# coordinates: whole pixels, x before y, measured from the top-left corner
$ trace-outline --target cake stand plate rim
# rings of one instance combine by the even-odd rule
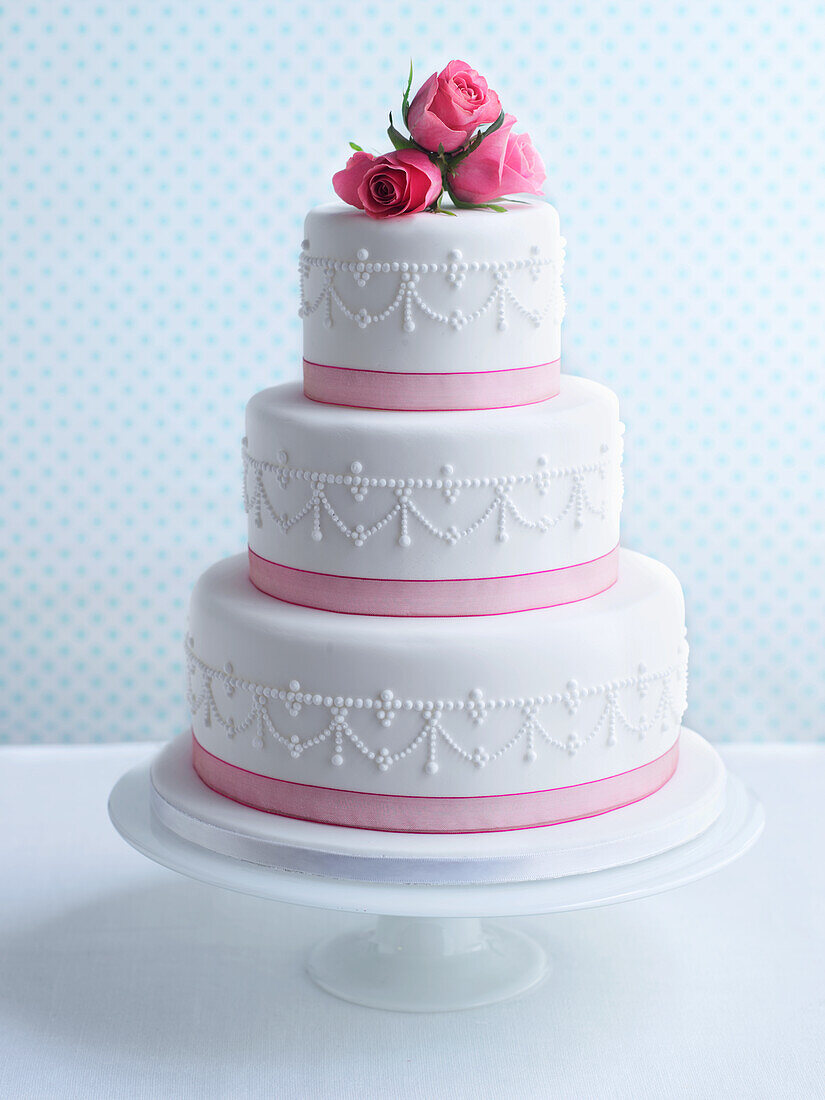
[[[711,745],[692,730],[682,729],[678,771],[668,783],[653,795],[610,813],[556,825],[489,833],[433,834],[378,832],[309,822],[258,811],[216,793],[202,782],[192,766],[190,741],[182,734],[160,749],[150,766],[152,808],[159,822],[184,839],[211,850],[270,868],[357,881],[457,885],[559,878],[634,862],[685,843],[702,833],[722,813],[727,769]]]
[[[185,840],[161,824],[152,812],[150,766],[145,764],[126,773],[113,788],[109,802],[109,815],[116,829],[130,845],[159,864],[200,881],[244,893],[307,906],[354,912],[418,916],[503,916],[559,912],[611,904],[655,894],[688,883],[724,867],[754,845],[764,826],[764,812],[758,799],[734,776],[728,774],[722,811],[712,824],[692,840],[633,862],[576,875],[521,881],[454,884],[374,882],[274,869],[219,853]]]

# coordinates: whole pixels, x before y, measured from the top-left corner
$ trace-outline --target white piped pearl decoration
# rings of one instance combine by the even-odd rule
[[[416,529],[450,547],[491,530],[487,520],[493,511],[496,515],[496,533],[500,542],[508,541],[508,525],[521,541],[530,534],[545,535],[565,520],[576,528],[608,517],[608,498],[595,496],[595,488],[588,479],[603,480],[608,469],[619,475],[619,455],[610,460],[599,456],[578,466],[550,468],[545,455],[540,455],[531,471],[496,475],[456,477],[452,462],[440,465],[440,476],[367,476],[362,461],[352,461],[346,473],[290,465],[286,451],[278,451],[275,463],[254,459],[244,445],[244,507],[258,529],[272,522],[285,534],[307,516],[312,517],[312,532],[320,531],[322,513],[326,513],[333,526],[358,549],[399,518],[400,547],[412,546],[408,525],[410,514],[418,521]],[[393,496],[387,510],[369,525],[348,523],[339,499],[327,495],[329,485],[346,485],[355,504],[361,504],[369,493],[388,489]],[[462,494],[473,493],[478,501],[466,526],[436,522],[431,491],[437,491],[448,505],[454,504]],[[311,484],[311,497],[291,514],[282,512],[275,497],[276,490],[286,490],[300,481]],[[567,492],[553,495],[556,502],[553,514],[538,514],[524,494],[531,486],[541,498],[555,485],[561,485]],[[320,542],[317,532],[310,537]]]
[[[405,334],[415,332],[414,309],[430,321],[460,329],[478,320],[494,307],[497,313],[499,331],[506,332],[505,308],[509,307],[515,315],[537,328],[546,317],[553,324],[560,325],[564,311],[564,296],[561,283],[563,256],[563,239],[558,237],[551,257],[543,257],[533,246],[526,257],[465,262],[461,248],[451,248],[445,260],[414,261],[402,260],[370,262],[368,249],[361,247],[356,250],[353,259],[309,255],[309,242],[304,240],[299,261],[300,303],[299,315],[306,320],[320,309],[324,328],[332,325],[333,307],[345,318],[362,328],[384,322],[398,314]],[[456,324],[455,314],[431,304],[438,301],[437,284],[428,283],[425,298],[417,285],[421,277],[442,272],[451,293],[461,292],[469,273],[488,284],[492,275],[493,287],[486,299],[482,290],[479,305]],[[336,276],[348,273],[360,289],[377,276],[389,275],[386,303],[372,312],[364,307],[354,309],[338,292]],[[518,297],[525,289],[516,282],[511,286],[511,275],[524,270],[535,284],[546,270],[547,277],[536,296],[539,305],[533,309]]]
[[[274,687],[243,679],[229,659],[212,668],[195,655],[193,640],[186,638],[188,696],[195,729],[199,718],[205,731],[219,726],[230,740],[246,738],[255,751],[280,745],[294,761],[326,742],[330,766],[344,767],[344,742],[356,749],[355,760],[367,759],[381,775],[414,758],[427,777],[453,767],[452,761],[479,769],[491,768],[514,749],[526,765],[533,765],[545,747],[573,757],[591,744],[608,748],[635,737],[639,742],[678,727],[685,705],[685,653],[661,670],[642,662],[636,664],[634,674],[601,684],[582,684],[570,677],[564,689],[542,694],[487,698],[481,687],[471,688],[463,698],[414,698],[399,696],[386,687],[370,698],[302,690],[299,679],[289,679],[287,687]],[[301,735],[284,727],[283,714],[269,713],[270,701],[280,701],[289,715],[296,717],[303,708],[310,708],[310,727],[317,732]],[[368,743],[365,721],[385,730],[399,722],[395,752],[385,745],[377,749]],[[487,714],[493,723],[491,748],[465,746]],[[229,716],[222,709],[233,691],[238,698]],[[505,713],[512,712],[509,736],[501,722]],[[639,694],[648,696],[644,709],[640,707]],[[319,722],[312,708],[326,711]],[[439,753],[444,744],[450,749],[439,761]],[[359,721],[350,726],[350,710]],[[373,712],[369,722],[364,711]]]

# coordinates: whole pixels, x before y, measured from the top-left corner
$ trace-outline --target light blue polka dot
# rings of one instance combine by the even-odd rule
[[[296,256],[305,209],[331,197],[330,176],[346,159],[350,138],[376,150],[385,146],[385,111],[396,107],[411,54],[421,78],[457,55],[477,65],[529,130],[548,167],[547,195],[558,205],[567,241],[565,351],[567,369],[605,382],[618,392],[627,426],[624,542],[672,565],[685,588],[691,648],[690,723],[714,739],[811,739],[823,736],[823,532],[822,263],[825,238],[825,155],[820,137],[823,5],[804,7],[659,5],[521,5],[483,0],[464,5],[303,3],[163,4],[61,2],[0,7],[0,739],[6,742],[164,738],[186,727],[180,652],[189,591],[201,568],[244,547],[245,522],[238,490],[244,403],[254,390],[299,374]]]

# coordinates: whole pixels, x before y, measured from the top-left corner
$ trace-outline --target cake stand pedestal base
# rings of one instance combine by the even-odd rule
[[[318,944],[310,953],[307,972],[320,988],[344,1000],[374,1008],[419,1012],[447,1011],[477,1007],[513,998],[538,984],[548,972],[547,954],[538,942],[522,932],[475,918],[421,918],[381,916],[372,928],[331,937]]]

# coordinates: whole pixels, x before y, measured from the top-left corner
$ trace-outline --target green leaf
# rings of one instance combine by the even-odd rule
[[[413,149],[419,148],[415,142],[401,134],[394,126],[391,111],[389,117],[389,126],[387,132],[389,138],[393,146],[396,150]]]
[[[497,119],[487,128],[483,131],[481,133],[480,141],[497,131],[503,125],[505,117],[505,113],[503,109]]]
[[[413,76],[413,62],[410,58],[410,68],[406,87],[403,94],[402,103],[402,117],[405,125],[407,125],[407,117],[409,109],[409,95],[411,88]]]
[[[358,151],[364,151],[361,146],[354,142],[350,141],[349,145],[353,150]]]

